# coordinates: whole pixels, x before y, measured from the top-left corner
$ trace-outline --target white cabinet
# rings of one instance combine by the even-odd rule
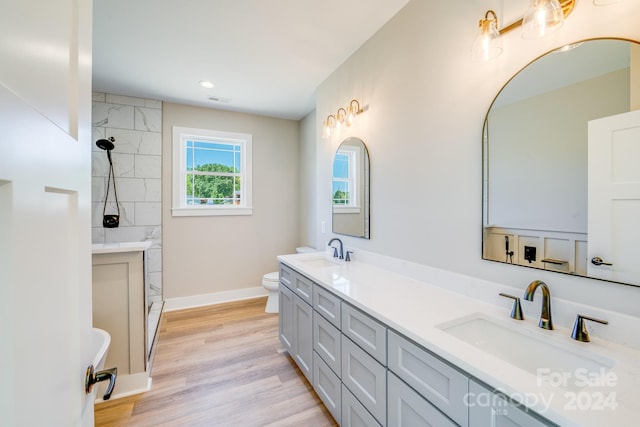
[[[388,370],[388,427],[456,427],[457,425],[443,414],[439,410],[402,381]]]
[[[468,377],[447,363],[393,331],[389,331],[388,337],[389,343],[389,369],[418,392],[435,406],[461,426],[466,427],[468,423],[468,409],[464,402],[464,398],[468,391]]]
[[[469,427],[483,427],[487,426],[498,427],[535,427],[554,426],[556,425],[523,408],[511,403],[501,396],[486,388],[473,380],[470,380],[469,388],[470,392],[468,399],[469,411]]]

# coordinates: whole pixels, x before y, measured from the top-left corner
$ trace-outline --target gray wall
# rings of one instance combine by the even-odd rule
[[[262,274],[277,270],[277,255],[295,252],[295,248],[299,243],[299,122],[169,103],[163,103],[163,245],[164,299],[185,297],[237,290],[261,286]],[[172,167],[171,162],[172,126],[190,127],[251,134],[253,158],[253,216],[240,216],[172,217],[171,212]]]
[[[517,71],[545,52],[577,40],[605,35],[640,40],[640,27],[629,17],[638,15],[640,8],[637,2],[625,2],[607,7],[596,7],[590,2],[580,2],[561,30],[546,38],[538,40],[523,40],[517,30],[504,35],[502,56],[488,63],[473,63],[470,58],[470,48],[477,29],[477,22],[495,2],[486,4],[435,0],[429,1],[413,0],[322,83],[317,90],[316,164],[301,166],[316,173],[316,224],[312,232],[318,245],[323,246],[332,236],[328,231],[322,234],[321,223],[331,224],[329,192],[332,157],[341,140],[350,136],[361,137],[369,149],[371,158],[371,240],[342,237],[346,245],[370,251],[522,288],[535,279],[545,280],[557,297],[638,315],[637,300],[640,288],[629,287],[481,260],[482,216],[482,125],[487,109],[500,89]],[[321,139],[320,123],[352,98],[357,98],[369,108],[352,128],[330,140]]]

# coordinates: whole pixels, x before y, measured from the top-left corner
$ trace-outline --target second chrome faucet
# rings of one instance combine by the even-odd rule
[[[544,329],[551,330],[553,329],[553,325],[551,313],[551,300],[549,288],[543,281],[535,280],[528,285],[523,298],[528,301],[534,301],[534,294],[538,287],[540,287],[542,291],[542,302],[541,317],[538,326]]]

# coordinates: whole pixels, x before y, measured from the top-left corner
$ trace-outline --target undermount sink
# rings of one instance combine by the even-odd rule
[[[299,261],[303,262],[307,266],[315,268],[340,267],[337,261],[333,261],[326,258],[323,257],[319,258],[302,259]]]
[[[579,349],[573,349],[542,335],[546,332],[533,331],[515,323],[519,321],[503,322],[479,313],[439,325],[439,329],[473,346],[525,371],[537,376],[539,381],[549,383],[557,387],[572,389],[578,389],[597,383],[615,363],[611,359]]]

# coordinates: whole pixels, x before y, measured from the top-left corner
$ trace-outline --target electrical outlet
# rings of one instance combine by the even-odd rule
[[[528,246],[524,246],[524,259],[528,261],[531,263],[535,261],[536,261],[536,247]]]

